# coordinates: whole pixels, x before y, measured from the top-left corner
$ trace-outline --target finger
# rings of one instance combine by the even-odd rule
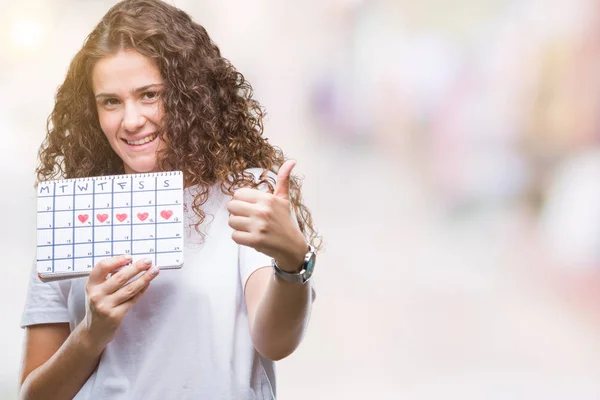
[[[232,233],[232,239],[238,244],[254,248],[256,244],[255,241],[254,237],[251,233],[242,231],[237,231],[237,230]]]
[[[134,263],[123,268],[114,274],[102,284],[102,291],[106,294],[111,294],[115,292],[125,285],[129,280],[139,274],[139,273],[149,269],[152,264],[152,259],[140,259]]]
[[[238,200],[244,201],[250,203],[256,203],[265,198],[268,197],[269,194],[256,189],[246,188],[241,188],[236,190],[233,195],[233,199]]]
[[[124,266],[130,263],[132,259],[131,255],[124,255],[120,256],[112,257],[104,259],[97,263],[92,270],[87,281],[91,284],[101,284],[106,281],[107,275],[112,272],[119,268]]]
[[[292,169],[296,166],[296,162],[292,160],[287,160],[281,167],[278,172],[276,186],[274,191],[274,195],[284,199],[289,200],[289,193],[290,177]]]
[[[227,209],[229,213],[234,215],[246,217],[253,215],[254,203],[251,203],[239,200],[230,200],[227,205]]]
[[[250,232],[251,228],[252,221],[251,219],[247,217],[234,215],[230,215],[228,223],[229,223],[229,226],[235,230],[241,231]]]
[[[131,298],[121,303],[115,307],[114,308],[115,312],[120,313],[118,314],[123,315],[129,311],[133,306],[146,292],[149,286],[150,285],[147,285],[144,287],[137,293]]]
[[[142,290],[149,285],[152,280],[159,274],[159,269],[157,266],[153,266],[152,268],[145,272],[137,279],[129,283],[122,287],[110,296],[110,303],[114,305],[115,307],[131,299],[135,296]]]

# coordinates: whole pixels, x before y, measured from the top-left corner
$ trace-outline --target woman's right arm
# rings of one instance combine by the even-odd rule
[[[107,275],[132,261],[130,257],[121,256],[108,259],[97,264],[90,274],[86,288],[86,317],[71,333],[68,324],[64,323],[35,325],[27,328],[22,369],[20,398],[24,400],[42,399],[47,400],[55,400],[71,399],[78,393],[97,366],[101,355],[105,347],[113,338],[125,314],[143,294],[152,280],[158,273],[157,267],[151,268],[151,264],[142,260],[121,269],[106,280]],[[137,279],[126,283],[141,272],[145,272]]]
[[[101,354],[103,350],[93,345],[86,334],[83,321],[71,334],[68,324],[47,324],[31,326],[27,328],[21,380],[21,399],[72,399],[81,388],[97,366]]]

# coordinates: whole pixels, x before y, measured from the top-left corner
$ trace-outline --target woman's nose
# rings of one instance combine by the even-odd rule
[[[131,132],[135,132],[145,124],[146,120],[142,113],[140,111],[137,106],[132,104],[125,107],[125,113],[122,122],[122,126],[126,131]]]

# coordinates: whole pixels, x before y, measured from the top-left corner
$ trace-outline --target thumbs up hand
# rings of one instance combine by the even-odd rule
[[[304,260],[304,256],[308,250],[308,246],[304,236],[294,221],[295,215],[291,212],[289,197],[291,172],[295,165],[295,161],[288,160],[282,165],[278,172],[277,180],[273,195],[256,189],[242,188],[235,191],[232,199],[227,206],[229,213],[229,226],[234,229],[232,237],[236,243],[251,247],[275,259],[281,269],[290,272],[295,272],[299,271]]]

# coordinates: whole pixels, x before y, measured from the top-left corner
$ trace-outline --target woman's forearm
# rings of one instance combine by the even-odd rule
[[[257,308],[256,315],[251,324],[251,330],[255,346],[262,355],[273,360],[279,360],[286,357],[294,351],[301,341],[309,320],[312,301],[311,283],[301,284],[291,283],[273,275]]]
[[[70,400],[78,393],[97,366],[103,349],[93,345],[85,331],[86,321],[84,320],[71,333],[62,345],[50,359],[32,371],[26,378],[21,386],[20,395],[20,400],[35,400],[39,399],[50,400]]]

